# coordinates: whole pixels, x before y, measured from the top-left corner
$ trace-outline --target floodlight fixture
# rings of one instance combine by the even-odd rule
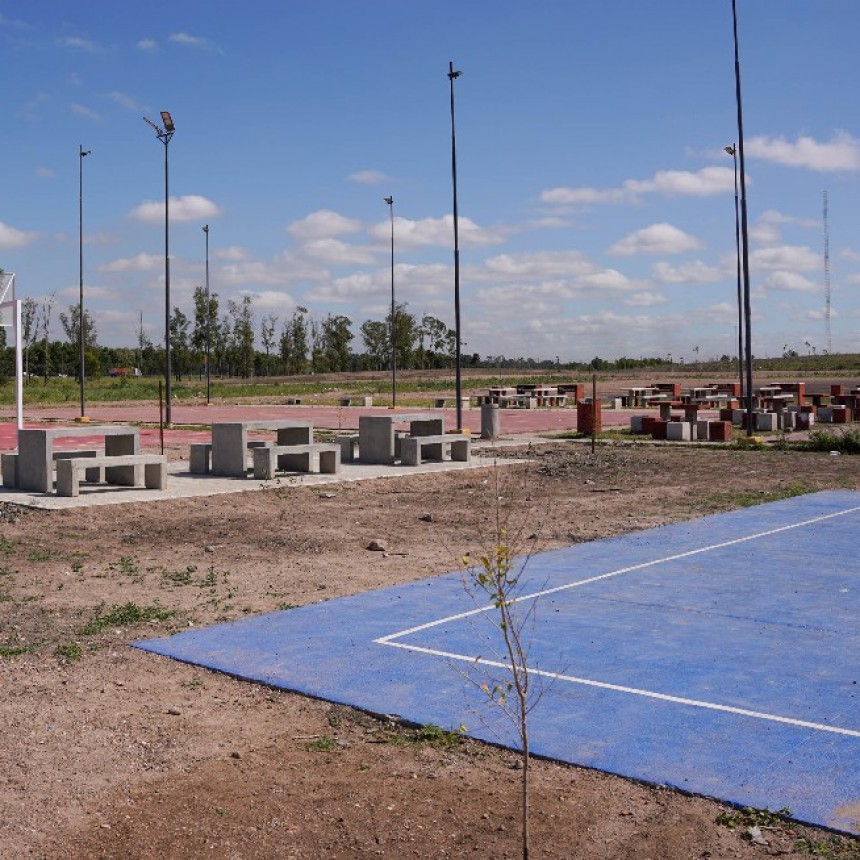
[[[175,127],[169,111],[162,111],[161,113],[162,121],[165,131],[171,133],[175,131]]]

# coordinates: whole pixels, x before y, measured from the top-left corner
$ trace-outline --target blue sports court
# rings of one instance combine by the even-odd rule
[[[528,663],[541,695],[530,716],[530,741],[534,754],[744,805],[789,810],[798,820],[860,834],[860,573],[856,539],[860,526],[860,493],[833,490],[534,555],[524,571],[517,607],[532,618],[526,626]],[[507,680],[493,608],[475,604],[457,572],[401,586],[136,643],[139,648],[243,678],[423,724],[454,728],[464,724],[471,736],[516,746],[514,727],[479,689],[479,683]]]

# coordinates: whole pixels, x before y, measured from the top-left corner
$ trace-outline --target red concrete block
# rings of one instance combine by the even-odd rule
[[[586,435],[591,435],[601,432],[602,428],[602,404],[599,400],[595,402],[581,403],[577,403],[577,429],[579,433]]]
[[[642,432],[649,435],[653,435],[654,422],[658,420],[655,416],[648,415],[650,416],[643,416],[642,425]]]
[[[655,418],[654,421],[651,432],[652,437],[656,440],[666,440],[667,436],[667,426],[668,422]]]
[[[719,421],[727,421],[731,422],[733,409],[731,408],[721,408],[719,411]]]
[[[849,422],[849,410],[843,406],[832,406],[832,423],[837,424],[845,424]]]
[[[732,425],[731,421],[724,421],[712,421],[708,423],[708,441],[725,442],[731,441],[732,435]]]
[[[831,396],[834,397],[839,397],[843,396],[844,392],[844,386],[841,384],[831,384],[830,388]]]

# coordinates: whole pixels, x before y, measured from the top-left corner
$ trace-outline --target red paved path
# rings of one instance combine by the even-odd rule
[[[208,426],[215,422],[290,418],[310,421],[315,428],[331,430],[357,430],[360,415],[390,415],[393,410],[383,407],[288,406],[274,404],[252,405],[248,404],[234,405],[217,404],[212,406],[175,404],[172,410],[173,425]],[[577,423],[576,409],[500,409],[501,431],[504,435],[575,431]],[[86,408],[91,423],[133,423],[145,425],[141,430],[141,445],[148,448],[160,445],[158,406],[151,403],[125,404],[95,404]],[[72,425],[79,412],[75,405],[25,408],[25,426],[38,426],[43,420]],[[209,430],[172,429],[164,431],[166,448],[184,447],[193,441],[208,440]],[[0,418],[8,419],[0,424],[0,452],[18,447],[13,410],[6,407],[0,410]],[[603,427],[629,426],[630,411],[603,410]],[[481,427],[480,409],[463,409],[463,426],[479,435]],[[428,412],[445,414],[446,427],[453,428],[456,423],[455,409],[436,410],[405,407],[397,410],[405,413]],[[84,440],[80,436],[71,443],[72,447],[79,447]],[[637,410],[638,415],[647,410]]]

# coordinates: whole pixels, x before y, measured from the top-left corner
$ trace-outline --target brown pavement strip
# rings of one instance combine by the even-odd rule
[[[210,406],[178,403],[172,408],[172,423],[177,429],[164,430],[165,447],[175,447],[208,438],[208,430],[188,430],[183,427],[206,427],[217,422],[292,418],[310,421],[315,428],[334,431],[356,431],[361,415],[387,415],[393,411],[385,407],[290,406],[274,404],[218,404]],[[502,434],[532,434],[576,431],[577,415],[575,408],[555,409],[500,409],[500,426]],[[150,403],[124,403],[116,405],[95,404],[87,408],[87,416],[93,423],[116,422],[155,425],[154,430],[144,426],[140,435],[143,447],[158,447],[160,443],[158,408]],[[25,426],[47,420],[72,424],[79,413],[73,405],[25,408]],[[16,446],[13,410],[5,406],[0,413],[9,422],[0,424],[0,450],[11,450]],[[631,414],[651,414],[655,410],[603,410],[602,417],[604,427],[628,426]],[[463,409],[463,426],[476,435],[481,432],[481,409]],[[455,409],[431,410],[427,412],[443,413],[448,430],[456,426]],[[404,407],[403,412],[415,413],[417,407]]]

